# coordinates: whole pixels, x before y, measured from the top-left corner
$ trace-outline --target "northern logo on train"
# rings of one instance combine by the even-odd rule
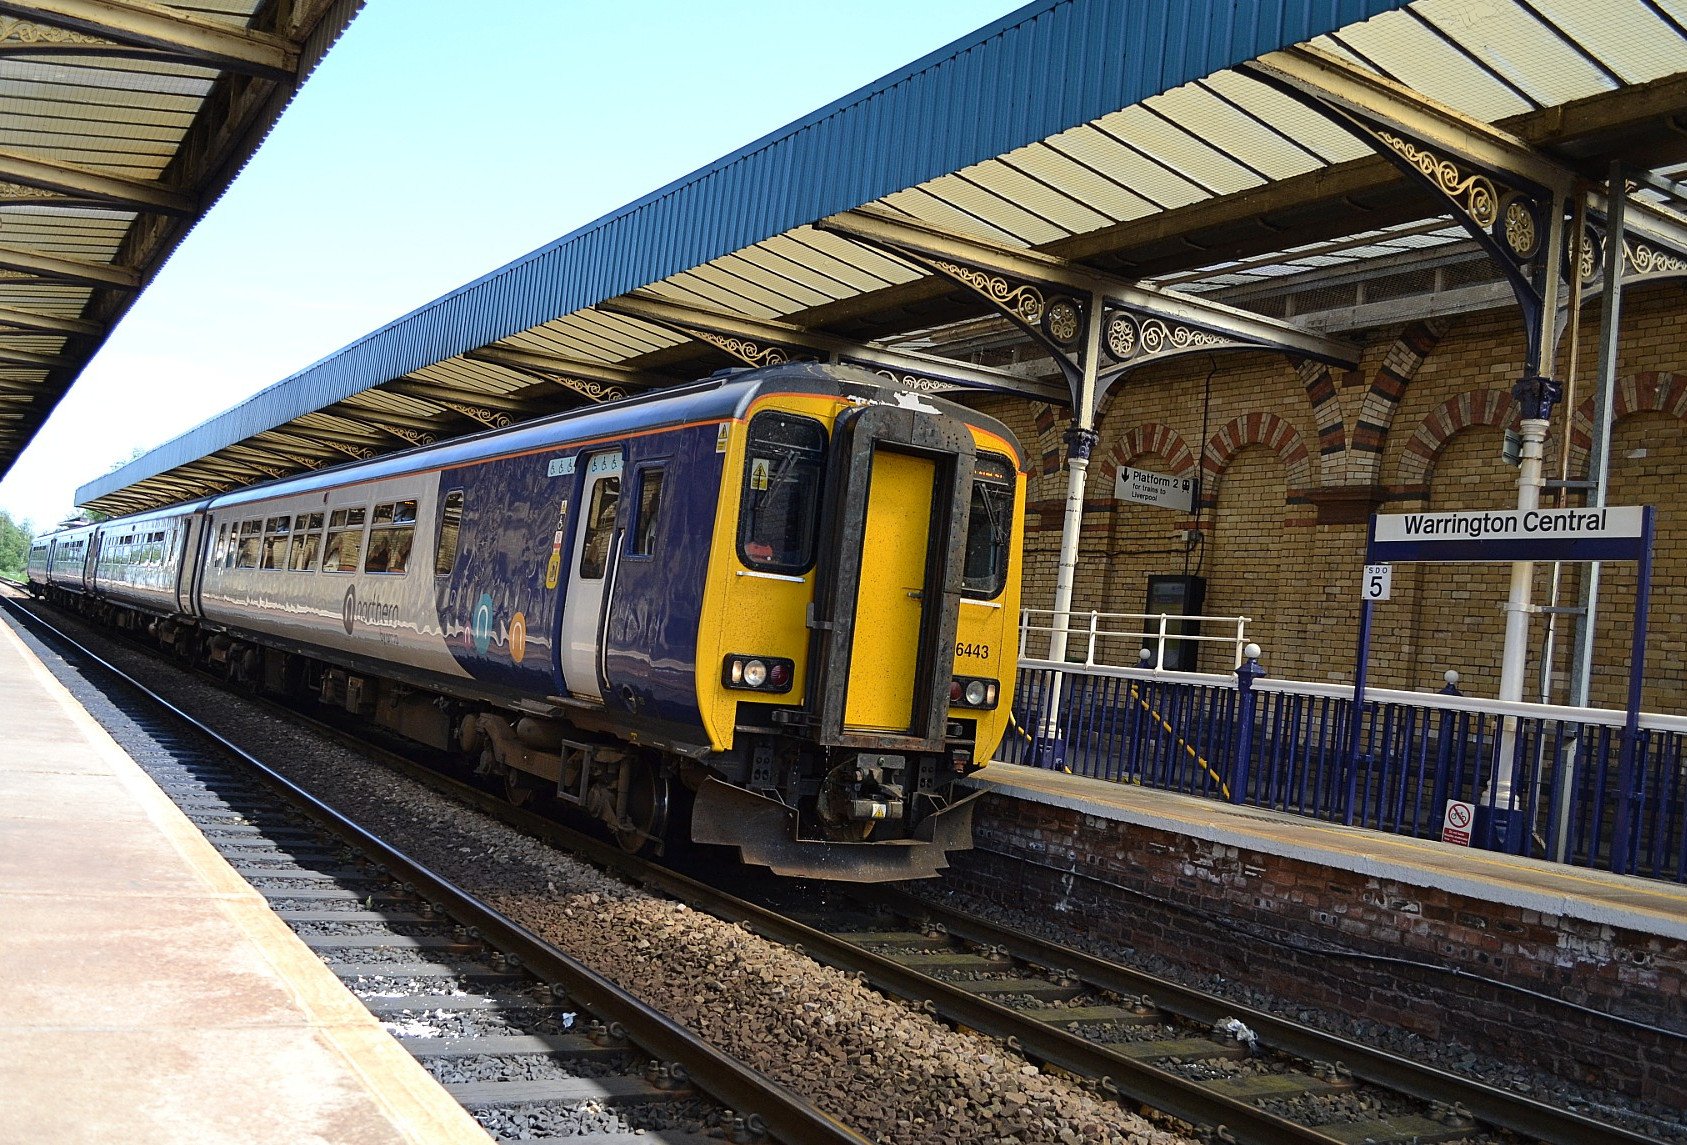
[[[342,606],[342,621],[345,632],[349,635],[353,633],[356,609],[355,584],[347,587]]]

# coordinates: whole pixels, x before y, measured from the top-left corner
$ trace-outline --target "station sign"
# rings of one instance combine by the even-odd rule
[[[1600,508],[1454,511],[1377,515],[1367,555],[1368,563],[1407,562],[1606,561],[1638,560],[1644,545],[1644,507],[1609,506]]]
[[[1186,513],[1193,513],[1196,479],[1192,476],[1175,476],[1120,466],[1117,471],[1115,482],[1115,495],[1118,500],[1170,509]]]

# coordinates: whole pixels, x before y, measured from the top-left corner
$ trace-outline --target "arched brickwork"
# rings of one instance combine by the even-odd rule
[[[1210,501],[1216,494],[1217,481],[1231,459],[1244,448],[1257,445],[1267,447],[1276,453],[1286,472],[1291,498],[1298,491],[1313,488],[1314,480],[1312,458],[1301,435],[1289,422],[1269,412],[1255,412],[1235,419],[1217,431],[1205,444],[1202,461],[1203,473],[1208,476],[1206,497]]]
[[[1139,425],[1128,431],[1110,451],[1104,474],[1107,483],[1111,483],[1119,467],[1129,465],[1139,457],[1158,456],[1167,462],[1173,476],[1192,470],[1195,464],[1193,452],[1184,439],[1176,430],[1162,423],[1152,422]]]
[[[1350,442],[1351,467],[1347,478],[1357,484],[1378,483],[1383,452],[1395,416],[1410,381],[1440,341],[1448,328],[1445,322],[1431,320],[1411,323],[1390,347],[1371,379],[1368,390],[1361,405]]]
[[[1399,468],[1400,484],[1404,491],[1427,495],[1429,479],[1441,450],[1454,435],[1473,426],[1503,427],[1512,424],[1517,419],[1517,407],[1508,391],[1491,389],[1468,391],[1444,402],[1423,418],[1406,446]]]
[[[1687,376],[1679,376],[1669,372],[1647,371],[1619,379],[1615,391],[1613,422],[1635,413],[1659,411],[1687,421]],[[1590,396],[1577,407],[1572,425],[1571,448],[1572,467],[1578,471],[1583,467],[1591,441],[1594,412],[1594,401]]]

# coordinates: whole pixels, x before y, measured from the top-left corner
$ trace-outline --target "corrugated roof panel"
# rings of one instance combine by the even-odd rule
[[[851,284],[860,290],[870,290],[911,281],[921,276],[921,272],[904,260],[860,245],[831,233],[821,231],[811,226],[804,226],[765,241],[768,247],[776,251],[784,249],[783,244],[790,243],[792,251],[810,259],[829,276]]]
[[[1039,180],[1024,172],[1009,158],[1005,160],[994,160],[971,168],[968,173],[979,183],[996,194],[1022,206],[1068,233],[1075,234],[1110,225],[1119,220],[1098,210],[1068,190]],[[1031,149],[1021,149],[1017,154],[1022,154]]]
[[[1069,133],[1063,133],[1051,140],[1016,150],[1008,157],[1013,164],[1032,174],[1063,187],[1102,214],[1120,222],[1154,213],[1155,207],[1117,180],[1092,169],[1060,150],[1061,142]]]
[[[1341,38],[1355,49],[1392,73],[1394,78],[1422,94],[1487,123],[1531,110],[1531,105],[1459,51],[1448,44],[1446,38],[1404,13],[1388,13],[1357,27],[1342,31]]]
[[[1183,126],[1220,151],[1273,179],[1282,179],[1305,173],[1322,165],[1317,157],[1297,147],[1287,145],[1282,136],[1271,130],[1255,116],[1245,114],[1198,84],[1190,84],[1146,101],[1146,105],[1173,122]]]
[[[1643,83],[1680,70],[1683,39],[1680,31],[1641,5],[1591,5],[1582,0],[1534,0],[1538,11],[1581,44],[1626,83]]]
[[[140,61],[90,57],[82,64],[70,59],[0,58],[0,84],[6,84],[20,98],[68,99],[93,103],[102,95],[124,94],[135,92],[143,97],[150,95],[186,97],[197,101],[209,93],[216,74],[204,69],[164,64],[147,64]]]
[[[751,318],[768,319],[779,317],[784,312],[751,300],[747,296],[724,290],[695,272],[684,272],[645,287],[638,293],[650,295],[685,306],[726,313],[741,313]]]
[[[1117,179],[1164,210],[1184,206],[1208,197],[1203,189],[1164,165],[1123,144],[1105,130],[1114,116],[1104,116],[1097,124],[1064,134],[1061,138],[1061,147],[1089,166],[1114,173]],[[1111,127],[1122,128],[1116,121]]]
[[[886,196],[878,202],[902,213],[911,219],[932,224],[942,228],[1013,246],[1024,246],[1028,241],[1015,233],[1001,228],[966,211],[946,198],[936,196],[924,186]],[[1053,230],[1044,226],[1044,232]]]
[[[1480,13],[1463,0],[1417,0],[1412,9],[1447,35],[1455,39],[1538,103],[1549,106],[1564,103],[1615,86],[1584,56],[1511,0],[1492,0]]]
[[[1352,161],[1370,153],[1369,147],[1351,132],[1278,90],[1227,69],[1209,77],[1204,81],[1214,92],[1232,102],[1249,109],[1290,147],[1297,150],[1308,149],[1328,164]]]
[[[1234,158],[1199,138],[1194,125],[1185,126],[1166,121],[1142,107],[1130,107],[1105,118],[1104,126],[1116,135],[1129,141],[1141,151],[1210,192],[1224,195],[1263,185],[1265,179],[1236,162]]]
[[[674,277],[673,281],[701,294],[715,294],[720,300],[709,304],[717,308],[736,309],[742,306],[743,312],[761,317],[786,314],[798,308],[789,294],[763,286],[756,282],[723,269],[716,261]]]
[[[757,257],[757,248],[752,247],[745,251],[726,256],[708,265],[755,284],[787,300],[787,305],[782,314],[817,306],[842,296],[836,292],[837,284],[812,273],[802,276],[787,264],[777,267],[769,256]]]

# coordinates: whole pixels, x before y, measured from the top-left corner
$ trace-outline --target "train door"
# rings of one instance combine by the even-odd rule
[[[559,658],[564,683],[570,694],[578,698],[602,702],[602,639],[604,610],[612,595],[619,536],[617,526],[623,458],[620,448],[586,455],[573,544],[566,550],[573,555],[564,584],[560,617]]]
[[[975,452],[968,427],[929,408],[875,405],[841,415],[835,430],[829,479],[835,488],[823,530],[826,560],[817,586],[810,701],[826,742],[879,749],[938,751],[943,747],[961,583],[961,548]]]

